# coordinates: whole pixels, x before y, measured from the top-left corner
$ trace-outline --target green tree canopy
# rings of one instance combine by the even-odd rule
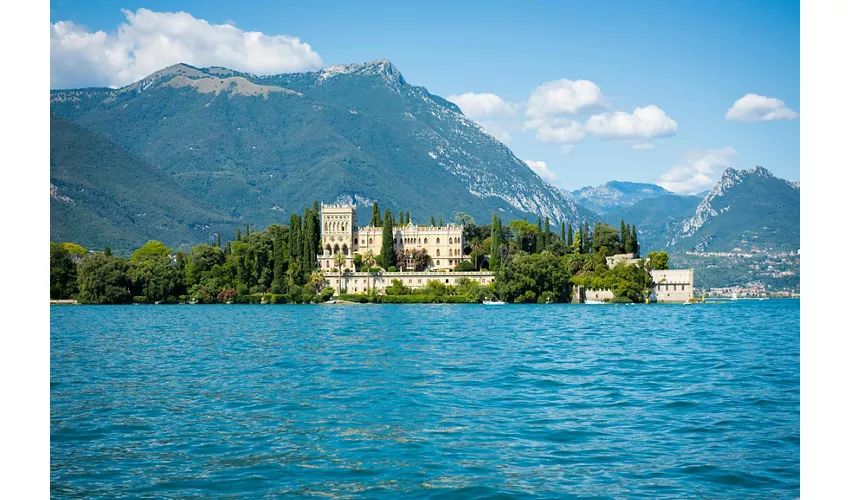
[[[134,262],[141,262],[147,260],[168,260],[173,250],[165,246],[162,242],[154,240],[149,240],[148,242],[133,253],[130,260]]]

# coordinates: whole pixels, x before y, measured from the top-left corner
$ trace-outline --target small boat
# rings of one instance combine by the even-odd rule
[[[483,300],[482,304],[487,305],[503,305],[506,303],[503,301],[490,299],[487,299]]]
[[[596,300],[587,300],[583,303],[590,305],[606,304],[604,303],[606,302]]]

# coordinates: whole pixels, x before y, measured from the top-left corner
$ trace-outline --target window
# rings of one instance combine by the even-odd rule
[[[436,252],[436,256],[440,256],[440,249],[437,249]]]
[[[445,279],[445,283],[449,284],[447,283],[449,283],[449,279]]]
[[[436,241],[437,244],[440,244],[440,238],[437,238]]]
[[[373,243],[373,239],[371,238],[369,238],[369,245],[372,245]]]
[[[424,240],[425,245],[426,244],[428,243],[428,239],[426,237]]]
[[[437,260],[436,263],[437,266],[441,265],[440,264],[440,260]]]
[[[422,279],[421,281],[421,279],[417,279],[417,283],[420,284],[421,284]]]

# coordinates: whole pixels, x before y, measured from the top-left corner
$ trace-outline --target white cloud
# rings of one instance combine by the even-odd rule
[[[610,112],[591,116],[585,125],[587,131],[603,139],[626,141],[647,141],[654,138],[674,135],[677,131],[679,125],[657,106],[650,105],[645,107],[635,109],[633,113],[619,112]]]
[[[556,174],[549,169],[544,161],[526,160],[525,159],[525,163],[546,182],[550,183],[554,182],[556,178]]]
[[[595,83],[585,80],[574,81],[564,79],[545,83],[537,87],[532,93],[527,104],[526,115],[532,118],[539,118],[563,114],[576,114],[596,111],[606,108],[607,104],[600,89]]]
[[[793,120],[798,118],[798,113],[788,108],[782,100],[758,95],[750,93],[741,98],[736,101],[726,114],[726,119],[730,120],[748,122],[763,122],[783,120]]]
[[[137,81],[158,70],[181,62],[196,66],[222,66],[241,71],[262,74],[303,71],[322,67],[322,59],[309,45],[294,37],[243,31],[228,23],[215,25],[184,12],[155,12],[141,8],[134,12],[124,10],[127,21],[118,26],[116,31],[108,34],[103,31],[92,32],[69,21],[60,21],[51,25],[51,88],[63,88],[89,86],[123,86]]]
[[[474,93],[470,92],[459,95],[451,95],[446,98],[460,107],[464,114],[471,118],[506,116],[510,116],[516,113],[517,105],[506,101],[497,95],[490,93]]]
[[[733,148],[728,147],[720,149],[710,149],[695,151],[686,156],[680,164],[674,166],[667,172],[661,175],[658,184],[666,189],[679,194],[691,194],[707,190],[714,186],[717,176],[724,170],[731,165],[731,160],[737,153]]]
[[[546,124],[537,129],[535,136],[538,141],[547,143],[560,144],[574,144],[581,141],[586,135],[584,128],[580,122],[570,120],[565,123]]]

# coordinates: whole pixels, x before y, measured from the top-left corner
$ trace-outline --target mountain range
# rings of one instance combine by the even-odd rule
[[[198,68],[183,64],[168,67],[122,89],[96,88],[51,91],[51,239],[129,251],[153,237],[176,247],[187,247],[249,223],[259,227],[287,222],[290,215],[315,201],[357,203],[360,224],[368,221],[373,200],[394,212],[409,210],[414,221],[426,222],[432,215],[449,221],[457,211],[472,215],[479,223],[488,223],[494,211],[506,218],[548,216],[553,224],[604,221],[617,226],[622,219],[637,226],[642,248],[673,252],[786,251],[799,249],[799,184],[779,179],[760,166],[747,170],[728,169],[710,192],[696,196],[680,196],[653,184],[615,181],[565,192],[546,183],[503,144],[463,114],[455,104],[408,83],[392,63],[382,60],[368,63],[332,66],[314,72],[258,76],[219,67]]]
[[[450,220],[456,212],[464,212],[485,223],[495,211],[509,218],[545,216],[578,224],[594,215],[542,180],[507,147],[465,116],[455,104],[408,83],[390,61],[383,61],[328,67],[319,71],[259,77],[222,68],[197,68],[183,64],[168,67],[124,88],[59,90],[51,91],[51,114],[91,131],[168,175],[186,195],[219,212],[201,225],[211,225],[221,216],[262,226],[287,220],[290,213],[312,204],[313,200],[354,203],[370,207],[374,199],[394,212],[409,210],[414,220],[425,221],[433,216]],[[370,210],[360,210],[361,222],[368,221]],[[69,196],[58,183],[57,196]]]

